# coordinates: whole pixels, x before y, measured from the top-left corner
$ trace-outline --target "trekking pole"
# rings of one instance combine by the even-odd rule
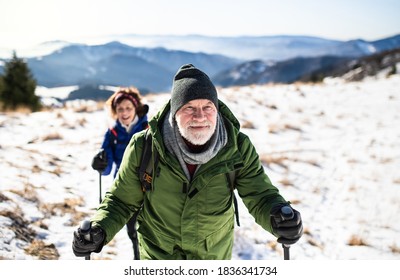
[[[90,241],[91,222],[89,220],[85,220],[81,223],[80,230],[80,231],[83,235],[85,239],[85,240]],[[86,257],[85,255],[85,260],[90,260],[90,252]]]
[[[102,172],[100,170],[99,172],[99,203],[103,202],[102,201],[102,178],[101,180],[102,174],[101,176]]]
[[[138,235],[136,226],[137,222],[137,217],[140,211],[140,207],[138,211],[137,210],[133,217],[134,221],[134,227],[132,232],[134,256],[134,260],[140,260],[140,254],[138,240]]]
[[[104,149],[100,149],[99,151],[93,159],[92,162],[92,167],[93,169],[98,171],[99,173],[99,203],[101,203],[102,199],[102,184],[101,180],[102,172],[106,169],[107,165],[107,158],[106,153]]]
[[[285,206],[281,208],[281,213],[280,213],[282,221],[291,219],[294,217],[294,213],[291,207],[287,206]],[[289,249],[290,251],[290,245],[283,243],[282,244],[282,245],[284,253],[284,260],[290,260],[290,254]]]

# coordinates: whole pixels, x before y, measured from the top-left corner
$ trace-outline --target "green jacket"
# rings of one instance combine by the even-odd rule
[[[148,124],[153,137],[153,147],[159,151],[159,161],[153,175],[153,191],[142,192],[137,170],[139,166],[144,140],[144,132],[135,134],[127,147],[117,177],[91,221],[100,226],[106,231],[106,244],[112,239],[144,201],[144,207],[140,214],[138,224],[141,259],[231,259],[234,235],[234,216],[233,195],[229,187],[226,175],[229,171],[237,169],[235,184],[238,193],[250,213],[265,230],[272,232],[270,221],[270,209],[277,204],[286,202],[277,189],[273,186],[265,173],[256,150],[248,137],[239,131],[240,124],[226,105],[219,101],[219,112],[223,115],[228,135],[228,143],[216,156],[197,170],[191,181],[187,179],[177,159],[167,151],[163,143],[160,127],[170,108],[169,102]]]

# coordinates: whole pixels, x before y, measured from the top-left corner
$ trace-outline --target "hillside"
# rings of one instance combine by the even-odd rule
[[[340,79],[328,79],[319,84],[306,84],[220,88],[220,97],[232,110],[238,118],[244,131],[256,146],[265,169],[272,181],[303,215],[305,236],[291,248],[291,258],[297,260],[395,260],[400,258],[400,244],[398,239],[400,211],[400,179],[398,171],[400,164],[400,131],[393,128],[400,127],[400,75],[396,74],[386,78],[384,74],[358,82],[345,82]],[[0,259],[52,259],[69,260],[76,259],[71,250],[72,233],[81,221],[91,215],[99,200],[99,175],[89,167],[92,157],[100,146],[103,133],[110,123],[101,104],[93,101],[71,101],[63,108],[29,114],[15,113],[0,113],[0,168],[3,172],[0,181]],[[235,228],[234,260],[282,260],[282,250],[273,236],[260,228],[240,202],[241,226]],[[93,254],[94,259],[132,260],[131,247],[124,228],[100,254]],[[146,95],[146,101],[150,106],[150,117],[169,98],[168,94]],[[102,177],[103,195],[110,185],[112,178]]]
[[[304,75],[299,80],[304,82],[315,81],[320,81],[325,77],[342,77],[348,81],[359,81],[369,76],[375,76],[384,69],[388,75],[399,72],[400,62],[400,48],[398,48],[393,50],[385,51],[375,54],[358,58],[348,59],[343,60],[342,63],[338,63],[322,66],[318,69],[310,72]]]

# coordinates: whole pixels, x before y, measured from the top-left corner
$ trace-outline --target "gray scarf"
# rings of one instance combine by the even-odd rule
[[[222,118],[218,113],[217,118],[217,122],[216,129],[213,135],[210,139],[206,144],[205,148],[202,152],[198,153],[194,153],[190,152],[179,131],[176,121],[171,118],[169,112],[164,120],[163,127],[163,135],[164,143],[169,152],[176,156],[181,166],[185,173],[186,177],[190,180],[190,174],[187,168],[186,163],[196,165],[198,165],[196,171],[200,165],[206,163],[211,159],[226,145],[227,141],[227,134]]]

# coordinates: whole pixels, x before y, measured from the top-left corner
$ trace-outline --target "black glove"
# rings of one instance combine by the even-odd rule
[[[302,221],[300,213],[296,210],[292,208],[287,204],[280,204],[276,206],[271,210],[271,222],[273,230],[274,235],[278,237],[278,242],[284,244],[290,245],[296,243],[301,237],[303,233],[303,228]],[[288,207],[290,208],[285,208],[282,210],[283,207]],[[284,210],[288,210],[289,214],[288,213]]]
[[[108,164],[107,159],[106,153],[102,148],[94,157],[91,165],[93,169],[101,173],[105,170]]]
[[[95,226],[88,231],[84,235],[80,227],[74,232],[73,237],[72,248],[75,256],[80,257],[84,257],[89,255],[93,252],[98,253],[102,250],[106,236],[104,231],[99,227]]]

